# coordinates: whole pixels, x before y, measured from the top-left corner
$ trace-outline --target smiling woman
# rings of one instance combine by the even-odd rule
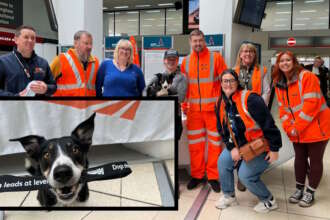
[[[127,40],[122,39],[118,43],[115,49],[114,56],[114,60],[105,60],[101,65],[98,72],[96,82],[96,90],[97,96],[118,97],[124,97],[131,96],[135,97],[142,96],[142,93],[145,87],[145,82],[143,74],[140,68],[133,63],[133,48],[130,42]]]

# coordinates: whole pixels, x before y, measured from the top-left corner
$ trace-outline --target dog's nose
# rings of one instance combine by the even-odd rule
[[[54,169],[54,175],[53,175],[55,180],[61,183],[65,183],[71,179],[73,175],[73,171],[72,171],[71,167],[70,167],[66,165],[62,165],[57,167]]]

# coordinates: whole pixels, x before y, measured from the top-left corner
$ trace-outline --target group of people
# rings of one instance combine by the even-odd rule
[[[296,190],[288,200],[292,203],[297,203],[303,207],[311,206],[314,201],[314,194],[321,180],[323,169],[323,155],[330,136],[330,111],[320,88],[320,81],[315,74],[301,67],[296,58],[289,50],[279,54],[272,72],[271,83],[265,66],[259,65],[255,45],[243,42],[238,52],[236,64],[232,69],[228,69],[223,57],[217,52],[211,52],[206,46],[203,32],[199,30],[191,31],[189,38],[191,53],[185,57],[180,68],[178,67],[179,53],[173,49],[167,50],[164,55],[165,72],[157,74],[146,87],[142,70],[132,62],[134,50],[129,40],[120,40],[116,47],[113,59],[103,61],[100,65],[98,59],[91,55],[92,45],[92,35],[86,31],[78,31],[74,36],[74,47],[56,57],[50,65],[42,58],[35,54],[34,49],[36,34],[32,27],[24,26],[18,29],[15,36],[16,47],[13,52],[0,57],[0,96],[37,96],[41,95],[68,96],[101,96],[112,97],[117,96],[138,97],[144,94],[157,97],[176,95],[182,107],[177,114],[178,119],[176,139],[180,138],[182,129],[181,120],[181,110],[187,117],[187,133],[190,157],[191,178],[187,185],[189,191],[204,182],[205,175],[212,189],[216,192],[224,191],[215,207],[222,209],[237,204],[234,183],[234,170],[237,169],[238,181],[237,188],[242,191],[247,189],[261,201],[253,208],[258,212],[267,212],[277,208],[276,200],[260,178],[269,165],[278,159],[278,152],[282,145],[281,135],[268,108],[269,99],[272,85],[276,92],[282,126],[293,144],[295,152],[295,162]],[[267,149],[248,162],[242,159],[240,147],[258,138],[265,138],[269,145]],[[160,81],[166,78],[168,85],[159,89]],[[205,160],[205,151],[207,145],[207,160]]]

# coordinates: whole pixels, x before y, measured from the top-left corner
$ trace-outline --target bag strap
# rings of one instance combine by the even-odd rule
[[[225,120],[231,136],[232,136],[233,141],[236,148],[239,149],[235,136],[235,134],[234,134],[230,125],[230,124],[226,110],[224,110],[225,112]]]

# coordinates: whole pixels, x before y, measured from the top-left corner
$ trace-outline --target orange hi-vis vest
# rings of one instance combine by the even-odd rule
[[[280,88],[276,85],[275,89],[279,107],[279,114],[283,127],[291,141],[301,143],[309,143],[322,141],[330,139],[330,111],[321,92],[318,78],[311,71],[303,70],[298,74],[293,76],[293,79],[288,83],[287,88]],[[291,133],[294,128],[298,131],[298,136],[292,136]]]
[[[247,106],[247,101],[249,96],[252,92],[253,91],[245,90],[239,90],[235,92],[235,93],[232,97],[233,102],[235,102],[238,112],[246,128],[245,135],[246,140],[249,142],[253,140],[264,136],[263,132],[257,123],[252,117],[248,111]],[[225,104],[223,100],[222,99],[219,114],[221,123],[223,123],[225,115]],[[217,103],[217,107],[218,105],[220,103]],[[224,126],[228,126],[226,125],[221,125]]]
[[[267,71],[266,67],[261,68],[261,66],[257,67],[255,66],[250,80],[252,80],[252,91],[258,94],[258,95],[262,95],[263,87],[263,81],[265,76],[267,72]],[[238,66],[235,67],[235,72],[238,74],[240,74],[240,67]]]
[[[205,47],[199,54],[194,51],[183,60],[181,67],[181,71],[186,75],[188,83],[187,92],[187,100],[190,110],[195,111],[214,111],[214,107],[220,93],[220,76],[223,71],[227,68],[224,60],[220,54],[221,53],[211,52]]]
[[[140,63],[138,51],[137,44],[135,39],[132,35],[129,39],[130,43],[132,44],[133,50],[133,63],[139,67],[140,67]]]
[[[86,72],[81,63],[77,57],[72,50],[68,50],[68,52],[60,54],[59,58],[60,58],[62,76],[58,78],[57,83],[57,90],[54,96],[96,96],[95,84],[97,72],[99,67],[99,60],[95,57],[92,58],[92,62],[89,61],[87,67]]]

